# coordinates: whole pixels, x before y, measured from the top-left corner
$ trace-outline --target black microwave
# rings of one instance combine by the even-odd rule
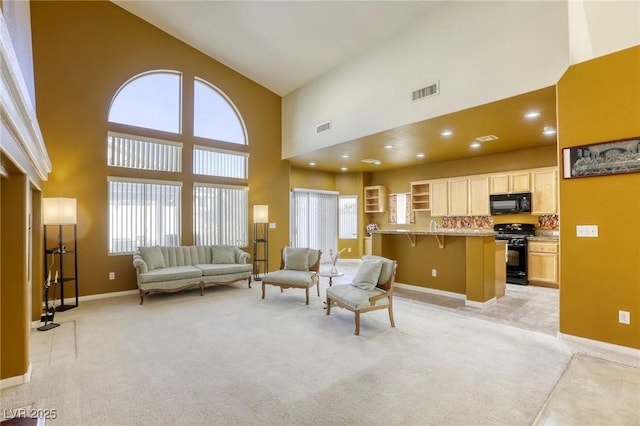
[[[511,193],[509,194],[494,194],[490,195],[490,209],[491,215],[508,214],[527,213],[531,213],[531,193]]]

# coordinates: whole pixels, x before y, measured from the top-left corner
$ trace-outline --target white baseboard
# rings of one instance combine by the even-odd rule
[[[468,300],[465,297],[465,306],[473,307],[483,309],[494,304],[494,302],[495,304],[497,299],[494,297],[484,302],[480,302]]]
[[[585,338],[568,334],[557,332],[557,338],[578,343],[597,349],[610,351],[625,356],[636,357],[636,359],[640,359],[640,350],[638,349],[628,347],[595,340]]]
[[[466,295],[458,293],[441,290],[418,286],[407,284],[400,283],[396,282],[394,285],[397,287],[405,289],[410,290],[443,296],[458,299],[466,300]]]
[[[32,370],[32,365],[30,362],[29,364],[27,372],[22,375],[13,377],[7,378],[0,380],[0,389],[6,389],[12,387],[21,385],[30,382]]]

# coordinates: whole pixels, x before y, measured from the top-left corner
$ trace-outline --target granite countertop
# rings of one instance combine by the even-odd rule
[[[410,229],[383,229],[374,231],[374,233],[383,234],[397,234],[420,235],[440,235],[444,236],[448,235],[455,236],[495,236],[495,231],[488,229],[453,228],[438,228],[437,230],[433,231],[422,229],[408,230]]]
[[[557,236],[534,236],[532,237],[528,237],[527,240],[532,241],[546,241],[557,242],[559,241],[559,237]]]
[[[531,237],[528,237],[528,240],[533,241],[550,241],[555,242],[559,241],[559,231],[556,229],[541,229],[535,231],[535,236]]]

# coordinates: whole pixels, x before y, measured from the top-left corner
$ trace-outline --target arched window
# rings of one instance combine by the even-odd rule
[[[108,117],[110,127],[107,139],[108,166],[122,168],[117,177],[109,177],[109,254],[128,254],[139,246],[152,244],[167,245],[180,245],[182,241],[180,233],[182,213],[181,197],[182,185],[179,177],[182,173],[183,144],[190,144],[193,168],[189,173],[205,176],[209,179],[224,178],[224,185],[213,182],[195,182],[192,195],[193,227],[194,244],[215,244],[246,245],[248,240],[248,188],[246,184],[248,165],[248,156],[246,131],[240,113],[226,96],[207,81],[197,78],[190,82],[184,82],[181,73],[174,71],[152,71],[133,77],[118,90],[112,101]],[[193,84],[194,113],[193,134],[183,134],[181,126],[184,107],[182,94],[185,84]],[[139,171],[127,179],[126,169],[176,173],[176,180],[166,181],[140,179]],[[157,131],[173,133],[179,141],[170,136],[165,140],[157,138]],[[134,131],[121,132],[122,124],[135,127]],[[228,185],[229,178],[242,180],[237,185]]]

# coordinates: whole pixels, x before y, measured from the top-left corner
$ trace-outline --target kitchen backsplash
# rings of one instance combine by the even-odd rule
[[[538,219],[538,228],[541,229],[558,229],[559,227],[559,219],[558,215],[541,215]]]
[[[470,228],[489,229],[493,229],[493,218],[490,216],[477,216],[449,217],[447,216],[442,218],[443,227],[448,228]]]

